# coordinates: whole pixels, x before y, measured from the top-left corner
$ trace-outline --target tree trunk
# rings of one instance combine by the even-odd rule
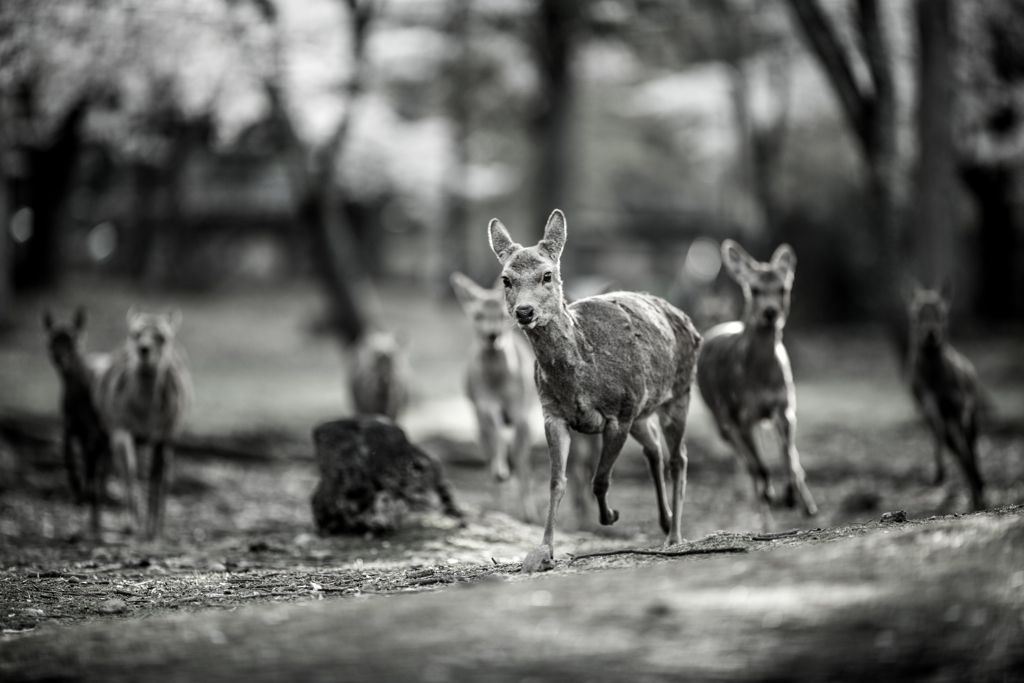
[[[13,280],[12,276],[13,260],[13,242],[10,236],[9,222],[12,211],[11,195],[8,178],[2,167],[2,160],[0,160],[0,332],[8,329],[12,326],[11,311],[13,300]]]
[[[33,212],[33,234],[25,244],[23,257],[15,265],[14,284],[18,289],[39,289],[53,286],[58,280],[59,231],[71,186],[71,181],[81,146],[81,140],[78,129],[87,107],[84,102],[79,104],[68,113],[58,131],[54,143],[46,149],[34,149],[29,151],[29,205]]]
[[[1009,319],[1017,309],[1015,273],[1015,261],[1017,242],[1011,197],[1013,175],[1011,170],[1004,166],[961,166],[961,176],[977,204],[979,219],[979,247],[978,262],[983,265],[979,270],[975,305],[978,312],[987,319],[995,321]]]
[[[928,287],[953,274],[953,259],[955,235],[953,199],[954,194],[956,166],[952,134],[953,78],[951,59],[952,48],[949,0],[917,0],[916,13],[920,50],[919,64],[920,74],[918,117],[919,163],[917,177],[917,219],[914,226],[913,260],[917,275]]]
[[[449,28],[458,52],[453,62],[454,76],[448,101],[449,115],[453,125],[453,159],[448,171],[446,197],[445,235],[441,245],[444,252],[438,262],[442,265],[436,283],[440,291],[455,296],[448,282],[448,274],[456,271],[470,274],[469,236],[469,208],[466,197],[467,173],[469,162],[469,139],[471,127],[470,115],[471,97],[470,0],[454,0]]]
[[[572,61],[574,54],[576,24],[581,7],[579,0],[541,0],[538,12],[539,27],[535,47],[541,83],[541,100],[534,131],[537,162],[535,173],[534,218],[534,230],[541,234],[550,213],[556,208],[566,209],[571,161],[571,114],[574,90],[572,71]]]

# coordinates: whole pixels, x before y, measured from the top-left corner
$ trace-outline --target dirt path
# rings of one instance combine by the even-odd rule
[[[749,534],[720,534],[696,543],[696,547],[739,546],[747,553],[679,558],[624,556],[560,562],[551,574],[529,577],[513,574],[514,565],[383,571],[372,581],[349,572],[219,574],[218,581],[245,596],[244,579],[277,580],[291,605],[266,605],[50,628],[5,640],[0,655],[0,676],[6,681],[35,680],[382,680],[784,680],[799,679],[964,680],[1024,680],[1024,508],[1016,507],[959,517],[834,528],[760,542]],[[57,585],[70,590],[122,595],[95,580],[105,573],[99,568],[69,576],[11,577],[39,595]],[[209,573],[191,575],[199,590],[209,590]],[[330,588],[353,599],[328,600]],[[144,585],[123,593],[144,594]]]

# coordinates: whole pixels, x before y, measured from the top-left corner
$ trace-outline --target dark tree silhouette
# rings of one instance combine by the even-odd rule
[[[901,312],[898,302],[897,274],[900,267],[900,232],[901,210],[899,194],[902,179],[897,150],[896,97],[890,48],[882,19],[878,0],[857,0],[855,7],[855,27],[859,46],[855,46],[868,69],[871,82],[863,86],[854,75],[853,59],[841,40],[836,29],[817,0],[789,0],[789,4],[809,46],[824,70],[837,96],[844,116],[857,142],[866,166],[868,192],[871,204],[870,224],[876,251],[874,280],[877,284],[876,314],[888,323],[901,344],[905,342]]]

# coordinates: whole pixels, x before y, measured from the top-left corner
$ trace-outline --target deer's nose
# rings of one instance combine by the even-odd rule
[[[775,322],[779,316],[779,311],[774,308],[767,308],[763,314],[764,318],[769,322]]]
[[[496,341],[498,337],[498,334],[494,333],[488,333],[487,335],[487,339],[489,343],[493,345]]]
[[[532,306],[527,305],[518,307],[515,310],[515,314],[518,322],[525,324],[531,322],[533,318],[533,314],[534,310]]]

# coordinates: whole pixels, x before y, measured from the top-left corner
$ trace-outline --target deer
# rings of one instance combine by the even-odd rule
[[[86,355],[84,351],[87,317],[86,309],[80,306],[75,310],[71,324],[56,324],[50,311],[44,311],[42,318],[43,326],[47,334],[50,357],[60,377],[62,389],[61,408],[63,426],[62,447],[71,490],[76,503],[88,502],[89,508],[89,529],[93,536],[99,535],[101,525],[101,507],[106,490],[106,480],[111,461],[110,441],[96,405],[95,392],[98,376],[107,358],[100,354]]]
[[[461,272],[453,272],[450,280],[457,299],[473,328],[473,342],[466,371],[466,393],[473,405],[477,418],[479,441],[494,480],[499,484],[515,477],[523,519],[530,522],[534,515],[532,508],[530,454],[531,437],[528,415],[532,378],[532,361],[523,336],[514,334],[505,308],[503,291],[499,288],[484,289]]]
[[[101,414],[110,433],[111,447],[122,477],[128,510],[136,526],[140,520],[136,488],[138,473],[137,447],[144,446],[150,450],[145,531],[146,538],[152,539],[161,535],[173,460],[172,441],[182,426],[193,397],[192,380],[187,358],[175,338],[181,323],[181,312],[155,314],[136,311],[133,306],[126,315],[128,337],[111,355],[110,366],[103,375],[99,388]]]
[[[350,387],[356,412],[365,415],[384,415],[394,422],[407,405],[409,398],[408,380],[409,372],[405,349],[396,335],[388,332],[374,331],[363,337],[355,348],[350,367]]]
[[[742,288],[745,303],[742,320],[722,323],[706,331],[697,378],[698,387],[716,422],[722,437],[732,446],[751,476],[764,528],[769,532],[774,526],[770,507],[776,500],[771,478],[754,437],[754,430],[766,419],[774,426],[787,462],[789,479],[784,504],[795,508],[797,494],[806,516],[816,515],[817,508],[806,482],[795,443],[796,421],[796,395],[790,361],[783,342],[783,331],[788,318],[796,264],[795,251],[787,244],[779,245],[768,264],[755,260],[735,241],[728,239],[721,244],[723,260],[728,273]]]
[[[629,435],[641,444],[655,488],[660,524],[669,546],[681,543],[681,516],[686,487],[687,453],[684,437],[696,363],[702,339],[687,315],[661,298],[642,293],[616,292],[581,298],[569,305],[563,293],[559,261],[568,236],[565,216],[558,208],[551,213],[539,243],[527,248],[513,241],[506,227],[496,218],[489,223],[489,243],[499,262],[507,311],[527,337],[535,356],[535,382],[540,398],[551,465],[550,496],[542,543],[531,549],[521,567],[524,574],[547,570],[554,566],[554,531],[558,507],[566,489],[566,470],[571,441],[570,430],[602,436],[602,446],[592,483],[601,525],[613,525],[620,516],[607,502],[612,469]],[[672,481],[672,507],[668,505],[661,442],[663,432],[667,445]]]
[[[941,484],[945,480],[944,447],[948,447],[960,464],[969,487],[973,511],[985,509],[984,486],[977,464],[978,421],[981,398],[976,371],[971,362],[954,348],[949,341],[949,311],[952,298],[952,283],[946,278],[937,290],[924,288],[916,280],[908,279],[904,284],[904,294],[909,320],[909,338],[907,367],[910,389],[934,437],[935,485]]]

